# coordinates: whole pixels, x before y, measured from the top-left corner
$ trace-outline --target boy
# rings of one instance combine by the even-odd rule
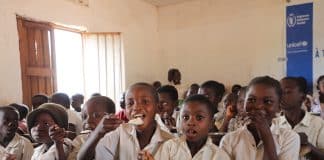
[[[226,153],[211,142],[213,141],[208,137],[209,130],[213,125],[213,117],[215,110],[214,106],[211,103],[205,96],[199,95],[194,95],[189,97],[184,101],[184,105],[181,110],[181,127],[183,136],[166,141],[160,148],[158,152],[155,157],[155,159],[172,160],[188,159],[199,160],[215,159],[224,160],[228,160],[230,159]],[[144,153],[144,156],[150,157],[149,155]]]
[[[49,100],[47,96],[43,94],[38,94],[33,96],[31,102],[32,100],[32,109],[34,110],[36,109],[41,105],[45,103],[48,103],[48,99]]]
[[[88,138],[90,134],[96,127],[103,118],[106,115],[111,114],[115,114],[115,105],[113,101],[109,98],[104,96],[98,96],[94,97],[91,97],[86,103],[82,112],[83,125],[84,131],[80,132],[82,133],[74,139],[72,144],[73,146],[72,152],[69,154],[69,158],[68,159],[72,160],[76,159],[79,154],[78,159],[93,159],[95,154],[94,147],[95,149],[96,143],[103,137],[96,137],[97,139],[94,144],[85,143]],[[122,123],[122,120],[118,122]],[[82,150],[80,150],[80,149],[82,145]],[[114,127],[112,130],[115,129]]]
[[[308,147],[309,152],[306,156],[313,159],[324,159],[324,121],[320,118],[309,113],[304,111],[302,108],[302,104],[306,97],[307,91],[307,83],[305,79],[300,77],[285,77],[280,81],[283,92],[282,101],[281,105],[284,115],[276,119],[276,124],[284,128],[292,129],[300,134],[301,140],[301,151],[305,151]],[[304,155],[299,159],[307,159]]]
[[[127,115],[130,120],[135,119],[140,119],[141,123],[136,124],[136,125],[128,123],[120,125],[117,129],[113,131],[108,133],[101,139],[97,145],[96,150],[96,159],[100,160],[107,159],[135,159],[138,157],[141,150],[145,150],[154,156],[156,152],[161,144],[165,141],[172,138],[170,134],[165,131],[161,130],[160,126],[156,122],[154,119],[157,112],[158,100],[158,96],[155,89],[149,84],[145,83],[136,83],[130,87],[126,93],[126,111]],[[103,120],[95,130],[104,130]],[[91,134],[89,138],[92,136],[96,137],[96,134]],[[109,119],[106,121],[110,121]]]
[[[82,129],[82,121],[80,116],[74,111],[70,109],[70,100],[68,96],[64,93],[54,93],[50,98],[50,102],[53,103],[59,104],[65,107],[66,111],[68,115],[68,121],[69,125],[68,130],[72,132],[72,133],[76,133],[76,135],[72,135],[68,137],[72,140],[73,140],[77,134],[78,136]]]
[[[10,106],[2,106],[4,107],[0,107],[0,157],[5,159],[26,160],[30,160],[33,154],[33,147],[30,141],[27,139],[17,134],[16,133],[18,126],[19,115],[18,111]]]
[[[81,94],[75,94],[71,97],[72,103],[71,101],[71,106],[73,107],[76,112],[81,112],[81,107],[84,102],[84,96]]]
[[[41,143],[41,145],[34,149],[34,153],[31,160],[65,160],[71,148],[71,142],[68,138],[64,138],[66,134],[65,131],[68,127],[68,119],[67,114],[63,106],[57,104],[51,103],[45,103],[40,106],[35,110],[34,110],[28,114],[27,119],[28,128],[32,138],[38,143]]]
[[[178,113],[175,109],[177,108],[178,104],[178,93],[176,88],[170,85],[166,85],[161,87],[157,90],[159,99],[158,113],[161,118],[163,122],[169,130],[175,127],[176,127],[176,121],[178,117]]]
[[[215,126],[213,130],[218,130],[221,126],[222,122],[221,122],[222,120],[221,115],[222,117],[222,112],[219,112],[220,106],[219,108],[219,103],[220,103],[224,95],[225,91],[225,86],[222,84],[218,82],[210,80],[211,81],[207,81],[202,84],[199,89],[198,94],[201,94],[207,97],[214,106],[216,110],[214,117],[216,121],[215,122]]]
[[[220,146],[228,153],[232,160],[293,160],[297,160],[300,146],[299,136],[294,131],[282,128],[272,124],[272,120],[276,115],[276,114],[279,109],[280,100],[282,93],[279,82],[271,77],[266,76],[262,77],[257,77],[251,80],[248,86],[248,90],[246,94],[245,106],[245,110],[250,121],[249,121],[242,127],[233,132],[228,133],[222,138]]]

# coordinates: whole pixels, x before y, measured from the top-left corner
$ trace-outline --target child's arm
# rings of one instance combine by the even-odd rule
[[[95,149],[100,139],[107,133],[111,131],[116,129],[123,121],[119,119],[114,115],[106,115],[106,116],[102,118],[95,130],[92,132],[87,140],[81,147],[77,157],[78,157],[78,160],[91,160],[95,158]]]
[[[308,138],[306,134],[304,133],[298,133],[300,137],[302,147],[305,146],[310,148],[311,150],[309,154],[310,157],[312,157],[312,159],[324,159],[324,154],[323,150],[320,150],[319,148],[308,142]],[[324,129],[320,130],[319,138],[320,136],[320,138],[324,137],[324,130],[322,130]],[[324,141],[321,139],[319,139],[319,141]],[[319,143],[324,143],[322,142],[321,142]],[[324,145],[324,144],[320,144],[323,145]],[[324,147],[324,146],[321,146],[323,147]]]
[[[226,111],[225,115],[224,120],[220,128],[219,129],[220,132],[227,132],[230,120],[235,116],[235,112],[234,114],[230,109],[230,107],[229,105],[226,109]]]
[[[137,158],[139,160],[154,160],[154,157],[147,151],[140,151]]]
[[[248,114],[252,121],[252,124],[254,124],[259,133],[260,138],[263,142],[264,146],[264,153],[263,160],[279,160],[278,155],[277,157],[276,149],[275,145],[269,125],[265,117],[265,113],[261,111],[253,111],[249,113]]]
[[[63,145],[64,145],[65,130],[64,128],[60,128],[59,126],[55,124],[56,125],[51,126],[49,129],[49,135],[54,142],[56,149],[57,149],[58,157],[59,160],[66,160],[66,158],[67,158],[65,154]]]

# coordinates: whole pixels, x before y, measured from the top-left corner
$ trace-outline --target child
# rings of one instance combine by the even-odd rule
[[[32,137],[36,142],[41,143],[41,145],[34,149],[34,153],[31,160],[65,160],[71,148],[71,142],[68,138],[64,138],[65,136],[65,131],[68,127],[68,117],[66,112],[63,106],[51,103],[45,103],[40,106],[35,110],[29,113],[27,117],[27,122],[29,131]]]
[[[221,121],[223,121],[222,122],[219,129],[220,132],[227,132],[228,127],[230,120],[236,116],[237,112],[237,105],[236,107],[238,97],[237,94],[231,93],[230,93],[224,97],[224,110],[222,120],[218,120]]]
[[[45,103],[48,103],[48,97],[46,95],[40,94],[35,95],[33,96],[31,102],[32,100],[32,109],[34,110],[36,109],[41,105]]]
[[[289,77],[285,77],[280,81],[283,92],[282,101],[282,109],[285,114],[276,120],[277,124],[284,128],[292,129],[301,135],[301,151],[305,152],[305,149],[309,148],[309,154],[306,156],[316,159],[324,159],[324,121],[320,118],[309,113],[304,111],[302,108],[302,104],[306,97],[307,89],[307,81],[303,78]],[[300,159],[307,159],[304,157],[300,157]]]
[[[2,106],[4,107],[0,107],[0,157],[5,159],[6,160],[14,159],[17,160],[30,160],[33,154],[33,147],[30,141],[27,139],[17,134],[16,133],[18,126],[19,115],[18,111],[10,106]]]
[[[231,119],[229,123],[227,132],[235,131],[237,129],[243,126],[244,124],[244,114],[245,116],[244,107],[244,101],[247,89],[247,87],[242,87],[238,92],[238,98],[236,106],[237,111],[237,115],[233,118]]]
[[[21,135],[28,134],[27,124],[26,121],[26,117],[29,111],[29,110],[28,106],[27,106],[23,104],[18,104],[14,103],[9,105],[10,106],[14,107],[19,113],[19,119],[17,133]]]
[[[220,103],[225,92],[225,86],[222,84],[218,82],[214,81],[205,81],[201,86],[198,92],[198,94],[200,94],[204,95],[208,98],[215,108],[216,110],[214,117],[216,119],[215,126],[213,129],[214,131],[219,129],[221,126],[221,120],[220,116],[222,115],[222,112],[218,113],[219,109],[219,103]]]
[[[75,94],[71,97],[72,103],[71,101],[71,106],[73,107],[76,112],[81,112],[81,107],[84,102],[84,96],[81,94]]]
[[[185,99],[188,97],[192,96],[193,95],[198,94],[199,86],[198,84],[194,83],[193,85],[192,83],[186,94]]]
[[[115,115],[121,120],[127,123],[128,121],[126,114],[125,105],[126,107],[125,100],[125,92],[124,92],[121,97],[120,102],[119,102],[121,110]]]
[[[108,133],[101,139],[97,145],[96,150],[96,159],[100,160],[107,159],[120,159],[124,160],[129,159],[135,159],[138,157],[140,150],[145,150],[154,155],[161,144],[165,141],[172,138],[172,136],[166,132],[160,129],[160,127],[154,119],[157,112],[158,100],[158,96],[155,89],[149,84],[145,83],[136,83],[130,87],[126,93],[126,112],[129,119],[138,118],[142,119],[142,123],[137,125],[133,125],[128,123],[123,124],[113,131]],[[101,122],[96,129],[97,130],[104,129]],[[89,137],[98,135],[92,134]]]
[[[181,137],[172,139],[165,142],[160,148],[158,152],[154,158],[158,160],[178,160],[182,159],[187,160],[191,159],[200,160],[209,160],[213,159],[220,160],[228,160],[230,159],[226,153],[211,142],[213,141],[208,137],[209,130],[213,125],[213,116],[215,112],[215,107],[211,103],[205,96],[201,95],[194,95],[189,97],[184,101],[184,105],[181,110],[181,127],[183,135]],[[150,155],[145,152],[142,159],[152,159]]]
[[[82,131],[80,135],[75,138],[72,143],[73,147],[68,159],[72,160],[76,159],[78,154],[81,147],[82,146],[83,150],[84,151],[81,150],[79,155],[79,159],[85,159],[85,157],[92,159],[94,158],[94,146],[97,144],[93,144],[93,147],[90,145],[81,146],[83,145],[88,138],[89,134],[94,130],[104,116],[108,114],[115,114],[115,105],[113,101],[109,98],[104,96],[98,96],[96,97],[91,97],[86,103],[82,112],[83,126],[84,131]],[[97,143],[101,137],[96,137],[98,138]]]
[[[220,147],[225,150],[233,160],[248,160],[252,159],[257,160],[297,160],[300,146],[299,136],[294,131],[285,129],[272,125],[272,120],[276,115],[276,114],[279,109],[280,99],[282,94],[279,81],[265,75],[264,77],[256,77],[249,83],[245,103],[245,110],[250,119],[249,123],[235,131],[226,134],[221,141]]]
[[[185,95],[185,92],[188,87],[190,86],[186,85],[185,86],[182,82],[181,84],[181,74],[179,70],[180,69],[173,68],[171,69],[169,69],[168,74],[168,79],[169,85],[171,85],[175,87],[177,89],[179,97],[182,97],[178,99],[180,100],[179,104],[181,104],[182,100],[181,98]]]
[[[170,85],[166,85],[161,87],[157,90],[159,99],[158,113],[161,118],[163,122],[169,130],[175,127],[176,127],[176,121],[178,117],[178,112],[174,110],[177,108],[178,104],[178,93],[176,88]]]
[[[315,96],[314,103],[313,103],[311,108],[311,112],[317,113],[324,114],[324,110],[322,110],[320,103],[319,97],[322,96],[324,96],[324,75],[320,76],[317,80],[317,86],[316,86],[319,92],[318,91],[318,96]],[[324,120],[324,117],[322,117],[323,118]]]
[[[77,134],[78,136],[82,129],[82,122],[81,117],[77,112],[70,109],[70,100],[67,94],[63,93],[54,93],[50,98],[50,102],[53,103],[59,104],[65,107],[66,111],[68,115],[68,121],[69,125],[68,130],[73,133],[76,133],[76,135],[69,136],[69,137],[72,141],[76,136]]]

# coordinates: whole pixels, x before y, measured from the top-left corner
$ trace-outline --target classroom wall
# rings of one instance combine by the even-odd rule
[[[157,11],[156,7],[141,0],[90,0],[90,7],[83,7],[65,0],[0,0],[0,22],[1,26],[0,33],[0,100],[0,105],[9,103],[22,101],[22,90],[20,64],[18,36],[16,22],[16,14],[38,20],[85,27],[91,32],[122,32],[124,44],[125,60],[125,71],[126,87],[130,84],[139,81],[150,81],[153,79],[161,79],[160,74],[160,68],[157,64],[160,57],[158,52]]]
[[[265,0],[234,1],[224,0],[194,0],[183,3],[158,8],[159,18],[159,29],[160,51],[164,65],[164,70],[168,70],[168,67],[175,67],[180,69],[182,73],[184,83],[202,82],[211,79],[218,80],[229,86],[235,83],[246,84],[252,77],[266,74],[280,79],[285,74],[285,61],[281,61],[284,56],[284,49],[285,1]]]

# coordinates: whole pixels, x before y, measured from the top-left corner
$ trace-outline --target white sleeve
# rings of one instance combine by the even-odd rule
[[[295,160],[299,159],[300,143],[300,139],[299,135],[295,132],[291,130],[286,130],[282,138],[283,142],[281,148],[281,152],[278,156],[279,160]]]
[[[232,148],[230,142],[230,135],[232,134],[226,134],[222,139],[220,143],[219,148],[226,152],[229,157],[231,158],[233,157],[232,152]]]
[[[169,160],[171,155],[170,151],[171,147],[170,144],[171,146],[171,140],[164,142],[159,148],[157,152],[154,156],[154,159],[157,160]]]
[[[104,160],[108,159],[111,160],[116,159],[118,158],[115,158],[119,156],[119,152],[120,134],[120,127],[115,130],[106,134],[98,143],[96,147],[95,159],[98,160]]]

